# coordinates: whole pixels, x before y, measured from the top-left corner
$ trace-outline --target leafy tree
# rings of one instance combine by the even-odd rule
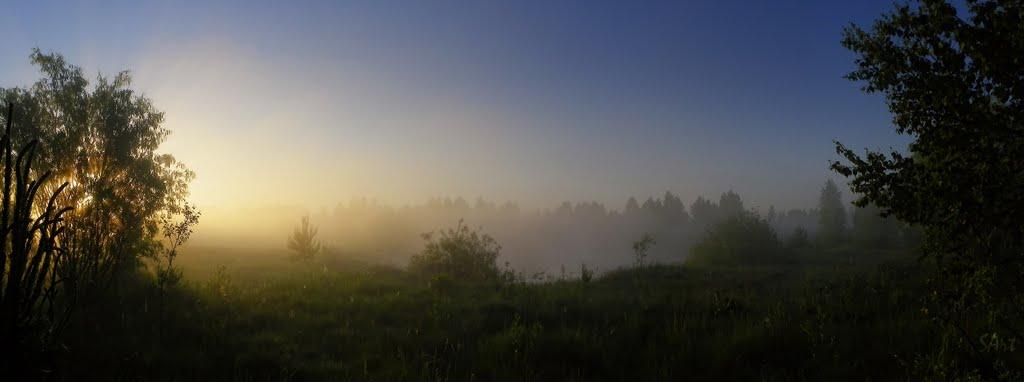
[[[157,284],[159,290],[160,332],[160,339],[164,338],[166,307],[166,296],[168,289],[177,285],[183,277],[182,271],[173,264],[178,255],[178,248],[188,240],[199,220],[200,212],[195,206],[186,203],[180,211],[180,217],[170,213],[165,213],[161,218],[161,231],[165,241],[162,254],[156,266]]]
[[[303,216],[299,225],[288,238],[287,248],[293,252],[290,258],[294,261],[302,260],[307,261],[312,259],[321,252],[322,248],[321,243],[315,238],[319,230],[309,222],[309,216]]]
[[[178,255],[178,248],[186,242],[192,234],[201,214],[195,206],[185,203],[178,214],[166,213],[161,217],[161,231],[165,241],[162,264],[158,265],[158,282],[162,288],[176,284],[180,279],[181,275],[179,270],[175,267],[174,262]]]
[[[79,262],[79,271],[92,275],[79,279],[90,286],[103,287],[116,274],[137,269],[143,258],[156,256],[159,251],[159,215],[165,212],[179,212],[193,174],[171,156],[156,152],[169,133],[163,126],[163,113],[156,110],[149,99],[131,89],[131,76],[124,71],[111,78],[99,75],[93,83],[86,79],[79,67],[70,64],[59,54],[46,54],[36,49],[31,53],[31,60],[44,76],[30,87],[0,89],[0,98],[15,105],[13,122],[18,127],[11,137],[14,147],[21,147],[36,139],[45,143],[36,154],[35,163],[53,174],[39,186],[42,193],[50,194],[64,183],[69,183],[58,199],[59,205],[76,205],[75,211],[64,216],[68,226],[60,240],[71,261]]]
[[[439,234],[427,233],[421,235],[426,242],[422,252],[413,256],[410,261],[409,268],[411,272],[433,277],[443,275],[457,280],[476,281],[499,281],[502,275],[498,268],[496,261],[500,253],[501,247],[491,236],[471,229],[460,220],[456,227],[445,230],[441,230]]]
[[[692,248],[691,255],[687,260],[688,264],[707,265],[743,265],[780,263],[787,261],[775,232],[767,222],[756,214],[748,212],[733,216],[716,225]]]
[[[959,15],[957,7],[947,1],[931,0],[898,6],[867,30],[854,25],[845,30],[843,45],[857,54],[856,68],[847,78],[864,83],[864,91],[884,94],[897,132],[913,138],[906,152],[868,152],[863,157],[837,142],[837,152],[847,161],[832,164],[833,170],[850,178],[851,189],[861,195],[854,203],[860,206],[875,204],[883,214],[923,228],[922,252],[937,268],[931,284],[929,315],[945,326],[957,345],[971,356],[961,361],[961,374],[944,378],[1021,379],[1024,324],[1024,256],[1024,129],[1024,29],[1024,6],[1021,2],[969,0],[965,3],[966,15]],[[937,358],[936,367],[949,364],[948,359]]]
[[[841,242],[845,236],[847,227],[847,218],[846,211],[843,205],[841,193],[834,181],[828,179],[822,189],[819,198],[818,207],[820,212],[819,225],[819,238],[822,243],[827,244],[835,244]]]

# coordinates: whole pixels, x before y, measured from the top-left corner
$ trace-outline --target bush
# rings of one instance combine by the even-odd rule
[[[501,273],[498,268],[496,260],[500,252],[501,248],[491,236],[471,229],[460,220],[457,227],[441,231],[436,236],[432,233],[427,233],[422,235],[426,243],[422,252],[413,256],[410,262],[409,271],[415,273],[429,277],[445,275],[459,281],[498,281],[501,277]]]
[[[753,213],[744,213],[732,217],[716,225],[708,231],[704,238],[693,247],[687,263],[701,265],[743,265],[774,264],[788,262],[788,257],[780,244],[775,232],[765,220]]]
[[[584,283],[588,283],[592,280],[594,275],[594,271],[586,266],[586,264],[581,264],[580,269],[580,280]]]

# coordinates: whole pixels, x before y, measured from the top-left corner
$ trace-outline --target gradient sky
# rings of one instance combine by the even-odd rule
[[[902,147],[907,140],[894,134],[883,100],[841,77],[853,68],[853,56],[839,45],[842,27],[850,23],[866,24],[891,7],[891,0],[819,1],[401,1],[362,2],[246,1],[85,2],[25,1],[6,5],[0,15],[0,87],[27,85],[39,76],[27,61],[32,47],[61,53],[92,75],[130,69],[135,77],[134,87],[153,99],[173,133],[164,148],[197,172],[192,198],[203,207],[254,204],[296,204],[315,209],[365,195],[396,205],[440,195],[519,201],[528,206],[551,206],[562,200],[597,200],[619,209],[628,196],[659,195],[670,189],[689,201],[700,194],[713,196],[734,188],[753,206],[812,207],[834,153],[831,141],[837,138],[852,147]]]

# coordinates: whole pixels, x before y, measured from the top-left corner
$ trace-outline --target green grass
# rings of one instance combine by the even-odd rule
[[[912,267],[898,265],[789,267],[744,269],[698,268],[668,265],[610,272],[589,283],[571,280],[508,285],[432,283],[394,268],[347,262],[324,264],[291,264],[269,254],[244,262],[221,259],[229,264],[219,277],[214,263],[185,262],[191,281],[168,296],[161,317],[156,291],[138,281],[117,300],[90,307],[74,325],[67,349],[59,356],[68,379],[87,374],[108,379],[219,380],[411,380],[543,381],[558,380],[879,380],[908,379],[905,363],[935,344],[935,333],[919,311],[919,277]]]

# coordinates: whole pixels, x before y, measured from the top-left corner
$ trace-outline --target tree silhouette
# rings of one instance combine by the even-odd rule
[[[319,230],[310,224],[309,216],[303,216],[299,225],[288,238],[287,248],[293,252],[290,259],[294,261],[307,261],[312,259],[321,252],[322,248],[320,242],[315,238]]]
[[[923,254],[937,265],[938,273],[932,278],[929,313],[956,338],[945,342],[962,346],[971,355],[960,376],[947,375],[939,379],[969,378],[994,380],[1005,375],[1019,375],[1024,366],[1018,349],[988,346],[993,338],[1014,338],[1020,344],[1024,327],[1024,239],[1024,119],[1024,66],[1020,60],[1024,55],[1024,4],[1019,2],[974,0],[965,2],[966,16],[958,15],[958,7],[946,1],[930,0],[900,6],[880,19],[868,30],[853,25],[844,32],[843,45],[857,54],[856,69],[847,78],[864,83],[864,91],[884,94],[897,132],[913,138],[907,152],[868,152],[863,157],[837,142],[837,151],[846,161],[833,163],[831,169],[850,178],[851,189],[860,195],[855,205],[876,204],[883,214],[924,228]],[[949,361],[936,356],[936,367]],[[983,375],[973,376],[972,368]]]
[[[819,223],[819,240],[824,244],[830,245],[838,243],[842,241],[846,232],[847,220],[846,211],[842,203],[841,194],[835,182],[830,179],[827,180],[820,193],[818,207],[820,212]]]
[[[161,290],[178,282],[181,277],[180,271],[175,268],[174,261],[178,255],[178,248],[188,240],[199,220],[201,213],[195,206],[186,203],[181,209],[179,218],[170,212],[161,217],[161,231],[165,240],[164,244],[163,261],[158,267],[158,280]]]
[[[679,197],[668,191],[667,190],[663,198],[663,208],[664,212],[663,214],[666,221],[670,224],[676,224],[688,221],[689,220],[689,216],[686,211],[684,203]]]
[[[637,201],[634,197],[630,197],[627,202],[625,206],[624,213],[627,214],[633,214],[639,211],[640,207]]]
[[[69,228],[62,233],[63,250],[82,264],[79,271],[93,274],[81,280],[95,287],[104,287],[116,274],[138,270],[142,259],[155,257],[159,251],[159,217],[164,212],[178,213],[188,191],[188,184],[194,175],[170,155],[156,152],[169,133],[163,126],[164,115],[154,107],[149,99],[131,89],[131,77],[128,72],[122,72],[111,78],[100,75],[93,83],[86,79],[81,69],[68,63],[61,55],[43,53],[37,49],[31,53],[31,60],[44,76],[30,87],[0,89],[0,98],[15,104],[13,123],[19,127],[10,138],[15,148],[37,139],[48,144],[36,151],[35,163],[53,174],[40,185],[40,192],[50,194],[66,180],[69,184],[59,197],[58,204],[78,206],[75,211],[65,217]]]
[[[7,113],[4,134],[0,142],[3,152],[0,160],[3,164],[3,189],[0,201],[0,341],[7,355],[2,358],[4,372],[7,377],[32,379],[19,373],[28,369],[26,362],[32,362],[33,353],[46,350],[53,345],[74,305],[69,301],[73,298],[75,279],[78,275],[63,250],[59,238],[68,227],[63,217],[73,208],[69,206],[62,207],[58,200],[68,183],[63,183],[52,192],[40,194],[41,188],[52,176],[51,172],[37,172],[32,169],[39,148],[38,141],[31,141],[14,154],[12,144],[13,105],[9,105]],[[42,207],[35,204],[43,201]]]
[[[714,225],[720,221],[720,216],[719,209],[717,205],[701,196],[699,196],[691,205],[690,211],[693,217],[694,221],[701,225],[708,226]]]

